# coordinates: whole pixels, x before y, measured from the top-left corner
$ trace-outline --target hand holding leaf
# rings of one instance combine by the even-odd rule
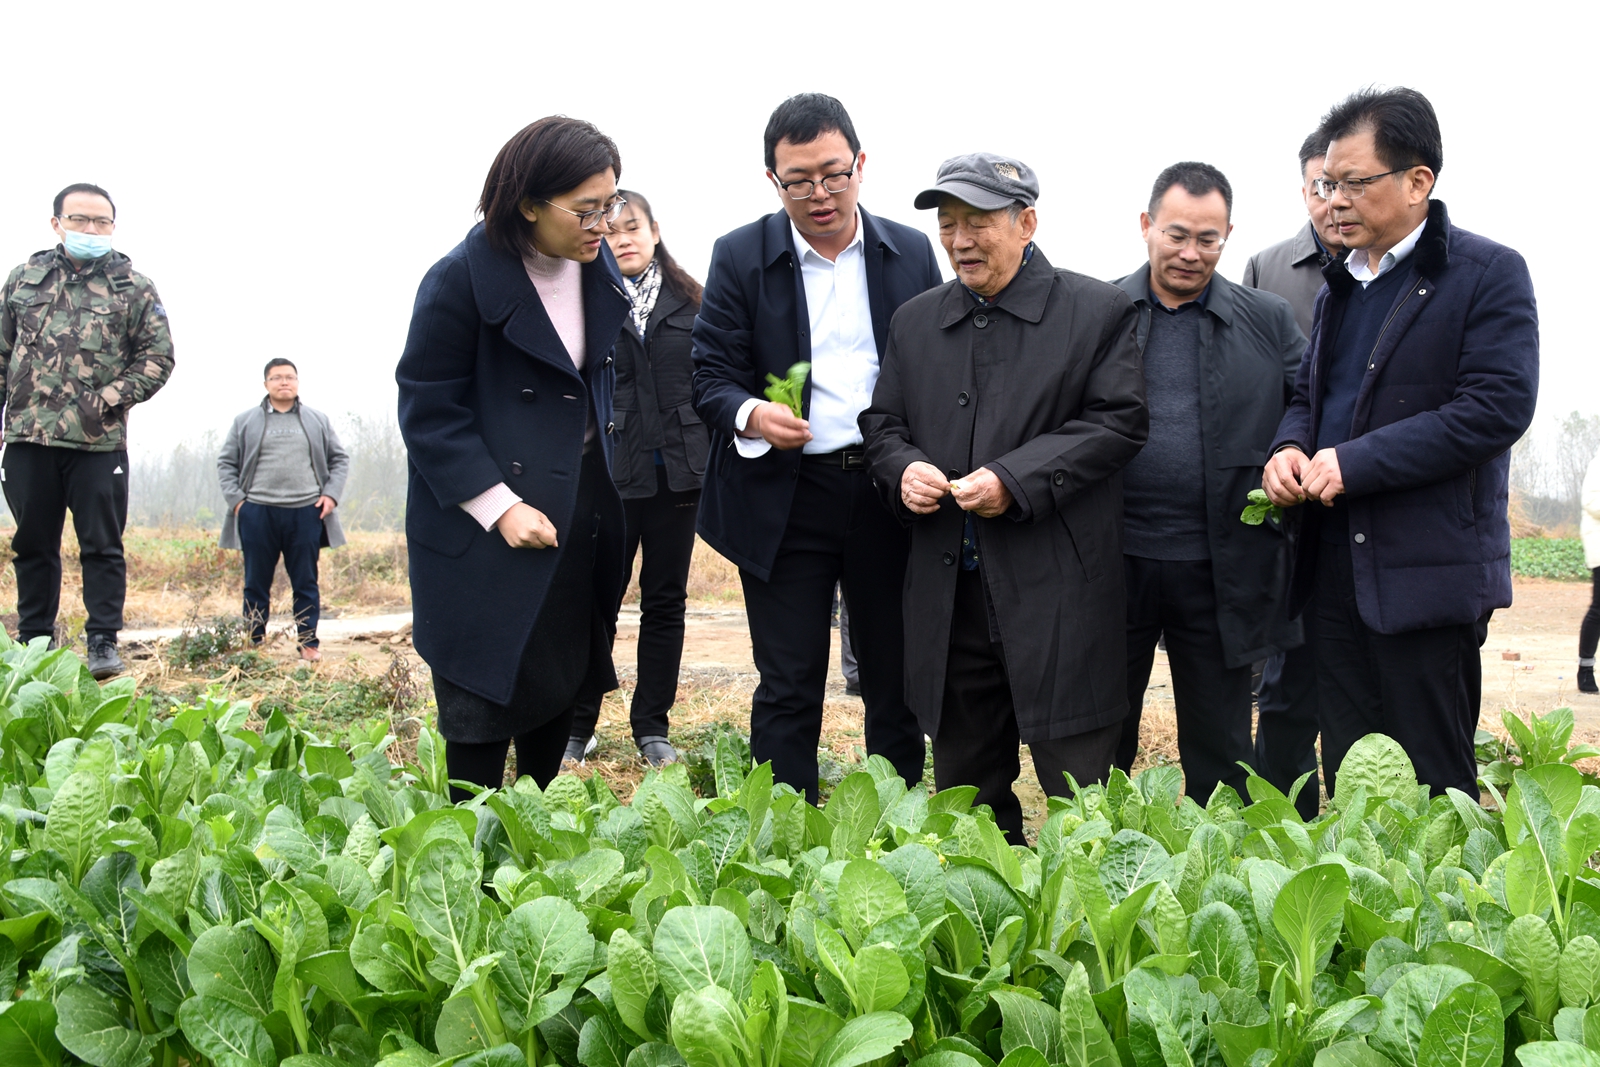
[[[1259,488],[1249,492],[1247,498],[1248,504],[1241,515],[1241,522],[1250,525],[1261,525],[1264,520],[1269,518],[1276,523],[1281,523],[1284,512],[1282,507],[1271,502],[1266,493]]]
[[[765,396],[770,401],[788,406],[797,418],[802,417],[802,391],[811,366],[809,362],[799,362],[790,367],[786,378],[781,379],[770,373],[766,377],[769,384],[765,390]]]

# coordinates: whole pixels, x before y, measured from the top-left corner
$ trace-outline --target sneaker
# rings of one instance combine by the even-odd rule
[[[1584,693],[1600,693],[1600,686],[1597,686],[1593,666],[1579,666],[1577,674],[1577,683],[1578,691]]]
[[[679,754],[664,736],[648,736],[638,739],[638,748],[643,759],[652,767],[659,767],[679,760]]]
[[[579,766],[585,765],[586,757],[597,750],[597,741],[593,734],[586,738],[574,737],[569,739],[563,758],[563,763],[571,762]]]
[[[124,672],[127,668],[117,651],[117,644],[114,638],[105,634],[93,634],[88,637],[88,649],[87,664],[92,676],[98,681],[104,680]]]

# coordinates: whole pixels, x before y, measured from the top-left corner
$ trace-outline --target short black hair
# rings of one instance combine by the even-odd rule
[[[1370,128],[1376,153],[1387,169],[1395,170],[1422,165],[1439,175],[1443,164],[1442,138],[1436,114],[1431,104],[1423,94],[1413,89],[1400,87],[1384,90],[1368,87],[1352,94],[1332,108],[1322,119],[1322,128],[1330,142]]]
[[[1329,140],[1323,127],[1319,126],[1316,130],[1309,134],[1302,143],[1299,152],[1299,170],[1302,181],[1305,181],[1307,164],[1313,159],[1325,156]]]
[[[61,217],[64,207],[64,202],[67,196],[77,193],[86,193],[101,196],[111,204],[113,220],[116,215],[116,206],[110,195],[105,189],[90,183],[74,183],[61,190],[55,197],[53,203],[53,217]]]
[[[589,122],[564,116],[550,116],[535,121],[518,132],[501,148],[490,168],[480,197],[479,210],[484,218],[486,236],[493,247],[523,255],[533,250],[531,225],[520,211],[522,201],[542,202],[573,189],[609,167],[618,181],[622,172],[620,154],[614,141]]]
[[[1153,218],[1157,215],[1162,200],[1166,192],[1175,185],[1180,185],[1193,196],[1202,197],[1213,191],[1218,191],[1222,194],[1230,221],[1233,195],[1230,183],[1220,170],[1213,166],[1202,162],[1184,161],[1172,165],[1163,170],[1154,183],[1148,208],[1149,215]]]
[[[289,366],[298,376],[298,369],[292,361],[286,358],[278,357],[270,360],[265,366],[263,373],[264,380],[270,377],[271,370],[280,366]]]
[[[809,144],[829,132],[839,132],[848,143],[853,157],[860,153],[860,143],[849,115],[840,101],[829,95],[818,93],[803,93],[789,97],[773,111],[764,133],[765,164],[769,170],[776,170],[775,149],[785,139],[796,145]]]

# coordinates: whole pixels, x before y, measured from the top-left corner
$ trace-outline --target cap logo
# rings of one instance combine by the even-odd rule
[[[995,169],[1000,176],[1011,181],[1015,181],[1019,179],[1019,173],[1016,167],[1009,163],[1001,162],[995,164]]]

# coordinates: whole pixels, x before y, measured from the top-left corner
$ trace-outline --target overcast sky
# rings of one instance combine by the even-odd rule
[[[1446,160],[1437,189],[1456,224],[1517,248],[1529,262],[1539,300],[1543,342],[1540,418],[1600,410],[1600,375],[1580,281],[1570,271],[1589,258],[1584,186],[1594,180],[1591,51],[1598,20],[1591,5],[1228,4],[716,3],[594,4],[177,4],[10,4],[6,16],[7,146],[0,174],[0,259],[6,267],[55,242],[47,224],[52,194],[74,180],[102,183],[119,204],[116,246],[157,283],[171,319],[178,365],[170,384],[131,418],[134,450],[160,450],[226,423],[261,396],[261,364],[278,355],[297,361],[306,402],[335,414],[393,415],[395,368],[420,277],[470,229],[484,173],[499,147],[528,121],[557,112],[590,119],[619,143],[624,185],[649,195],[676,258],[702,279],[715,237],[778,206],[763,173],[760,136],[770,109],[794,91],[830,91],[849,108],[867,154],[862,202],[870,211],[935,232],[931,214],[910,207],[944,157],[981,149],[1017,155],[1041,176],[1039,243],[1055,264],[1113,279],[1144,261],[1136,222],[1154,176],[1168,163],[1191,158],[1219,165],[1235,187],[1235,230],[1219,269],[1237,280],[1250,253],[1291,235],[1305,219],[1296,170],[1297,146],[1332,102],[1366,83],[1413,86],[1430,96],[1442,121]]]

